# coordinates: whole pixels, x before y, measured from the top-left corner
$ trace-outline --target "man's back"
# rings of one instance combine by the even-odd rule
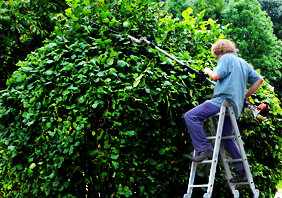
[[[217,66],[214,71],[218,73],[220,77],[216,84],[214,91],[214,94],[212,98],[209,102],[218,107],[220,107],[224,99],[229,99],[233,107],[237,119],[238,118],[242,109],[244,101],[244,97],[246,90],[246,84],[248,83],[252,84],[257,81],[260,76],[256,71],[252,69],[248,63],[242,59],[238,57],[236,53],[229,53],[221,56],[218,62]]]

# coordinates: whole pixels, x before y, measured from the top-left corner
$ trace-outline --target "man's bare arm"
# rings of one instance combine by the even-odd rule
[[[244,98],[245,100],[246,101],[252,94],[256,92],[256,91],[260,86],[263,82],[264,80],[261,76],[250,88],[246,93]]]

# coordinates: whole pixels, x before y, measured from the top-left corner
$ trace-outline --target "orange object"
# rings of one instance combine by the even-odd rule
[[[266,108],[270,109],[269,105],[265,104],[261,103],[263,104],[260,104],[257,108],[257,110],[263,110],[266,106]]]

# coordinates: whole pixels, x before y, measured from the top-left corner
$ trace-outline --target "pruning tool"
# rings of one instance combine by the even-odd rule
[[[260,122],[264,121],[268,118],[270,117],[270,106],[267,104],[265,104],[263,103],[258,106],[256,106],[248,102],[246,102],[245,101],[244,106],[250,109],[252,113],[253,117],[254,120],[258,122]]]

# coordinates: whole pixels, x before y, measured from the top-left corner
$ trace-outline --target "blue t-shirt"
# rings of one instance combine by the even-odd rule
[[[212,104],[220,108],[224,100],[227,99],[229,100],[233,108],[236,118],[238,118],[242,110],[244,102],[244,97],[246,90],[246,85],[248,82],[251,86],[258,80],[260,76],[247,62],[242,59],[238,57],[236,53],[230,53],[224,55],[219,58],[217,66],[214,70],[214,72],[218,73],[220,77],[217,81],[214,89],[214,93],[212,99],[208,101]]]

